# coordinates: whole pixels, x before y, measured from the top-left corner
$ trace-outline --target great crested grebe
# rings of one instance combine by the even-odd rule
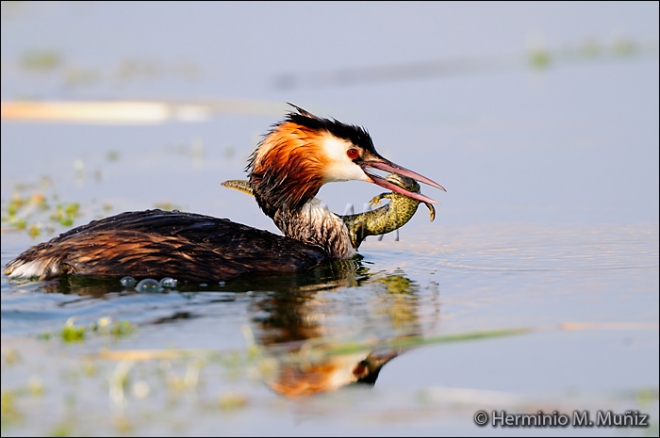
[[[124,213],[80,226],[27,250],[5,266],[5,274],[12,277],[51,279],[64,275],[75,275],[102,278],[121,278],[128,275],[138,278],[156,278],[168,276],[183,280],[200,282],[225,280],[245,273],[292,272],[312,267],[324,261],[347,259],[355,253],[348,230],[341,218],[322,205],[315,196],[324,183],[339,181],[358,180],[372,183],[422,202],[436,202],[420,193],[407,190],[365,170],[371,168],[399,174],[444,190],[440,185],[425,177],[391,162],[378,154],[369,135],[363,128],[315,116],[292,104],[296,111],[290,113],[267,133],[250,158],[247,168],[249,183],[259,206],[286,236],[280,236],[223,219],[183,212],[154,210]]]

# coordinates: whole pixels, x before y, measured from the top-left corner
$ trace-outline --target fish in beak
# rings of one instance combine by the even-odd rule
[[[440,189],[446,192],[446,189],[437,183],[426,177],[396,164],[384,158],[371,154],[359,164],[363,171],[373,183],[391,191],[404,195],[422,202],[435,203],[438,202],[421,194],[409,191],[399,186],[388,181],[383,177],[366,171],[368,167],[391,173],[395,173],[404,176]]]

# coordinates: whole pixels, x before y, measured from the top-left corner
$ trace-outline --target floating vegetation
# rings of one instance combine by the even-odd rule
[[[60,336],[64,342],[76,342],[83,341],[85,336],[85,326],[76,326],[72,317],[65,323],[65,325],[60,332]]]
[[[91,85],[99,81],[101,75],[96,71],[91,69],[75,68],[70,68],[65,71],[64,76],[64,85],[69,88],[80,86]]]
[[[3,211],[2,218],[3,227],[7,227],[19,230],[26,230],[29,235],[34,238],[45,232],[53,234],[56,226],[71,227],[77,217],[81,216],[81,205],[76,202],[58,202],[51,181],[45,178],[37,185],[18,185]]]
[[[55,207],[54,211],[51,213],[50,218],[52,221],[57,222],[61,225],[69,227],[73,225],[74,221],[74,218],[80,215],[80,203],[70,203],[66,204],[58,203]]]
[[[343,86],[361,83],[370,83],[450,76],[463,76],[467,74],[491,72],[525,68],[544,69],[550,66],[584,62],[610,61],[625,58],[630,60],[635,59],[658,57],[658,41],[635,41],[623,35],[618,35],[610,41],[602,42],[593,38],[588,38],[574,45],[560,48],[548,48],[542,45],[535,45],[522,54],[503,55],[486,57],[445,59],[425,62],[385,65],[322,71],[313,73],[288,73],[279,75],[273,79],[274,88],[289,89],[305,87],[320,87]]]
[[[245,383],[252,382],[258,387],[282,377],[298,377],[285,372],[294,370],[301,373],[313,372],[325,363],[336,364],[337,355],[403,345],[412,346],[512,336],[532,331],[525,328],[508,330],[489,330],[431,337],[413,337],[392,341],[336,342],[321,338],[309,339],[297,348],[290,344],[275,349],[254,345],[252,339],[247,339],[248,348],[224,352],[211,349],[110,350],[104,347],[91,356],[72,357],[68,354],[55,354],[45,369],[35,362],[40,356],[26,355],[32,363],[21,362],[21,373],[27,371],[28,377],[13,388],[2,388],[2,433],[16,432],[28,422],[34,422],[43,412],[43,408],[33,409],[35,397],[53,404],[53,399],[61,400],[66,409],[50,422],[43,423],[43,432],[55,435],[74,435],[117,433],[144,434],[145,429],[157,424],[186,434],[195,421],[205,421],[220,412],[226,415],[241,413],[261,403]],[[548,405],[557,400],[534,401],[520,394],[459,388],[429,387],[422,392],[404,393],[410,409],[423,408],[429,418],[450,407],[452,414],[464,415],[468,420],[476,408],[491,405],[504,409],[523,406],[536,409],[536,404]],[[640,410],[651,411],[657,404],[657,388],[641,388],[637,391],[609,397],[608,407],[633,401]],[[91,411],[83,416],[79,407],[104,398],[109,400],[113,415]],[[107,316],[88,328],[86,333],[107,331],[114,324]],[[178,423],[177,419],[182,407],[194,409],[193,423]],[[339,400],[343,403],[359,403],[360,399],[352,399],[347,392]],[[331,399],[308,399],[310,403],[330,403]],[[42,370],[38,378],[28,376],[34,369]],[[10,349],[6,347],[2,349],[5,363]],[[376,409],[388,412],[382,405],[376,405]],[[572,403],[581,403],[572,395]],[[165,414],[153,416],[154,410]],[[289,364],[299,364],[294,369]]]
[[[84,67],[74,66],[64,62],[64,57],[60,51],[48,48],[28,50],[18,56],[17,63],[19,68],[27,71],[45,73],[56,73],[60,75],[62,84],[68,88],[90,86],[102,81],[117,83],[121,83],[150,80],[164,76],[179,78],[189,81],[198,79],[202,74],[202,66],[190,60],[178,60],[170,62],[159,60],[128,58],[117,61],[116,66],[110,69],[96,65]],[[20,3],[2,1],[3,8],[2,19],[6,18],[7,5]]]
[[[40,235],[43,227],[43,225],[39,223],[35,224],[30,224],[27,228],[28,235],[33,238],[34,238]]]
[[[127,336],[133,333],[137,330],[137,326],[125,320],[113,321],[108,317],[103,317],[99,319],[97,324],[93,324],[90,326],[93,331],[101,335],[109,335],[117,338]]]
[[[52,336],[51,332],[44,332],[36,335],[36,338],[39,340],[48,341],[50,340]]]
[[[62,57],[56,50],[32,50],[26,52],[21,56],[19,66],[25,70],[40,71],[49,71],[54,70],[62,64]]]
[[[38,379],[36,378],[32,378],[28,381],[28,385],[27,388],[30,394],[34,396],[39,396],[43,395],[44,389],[42,382]]]
[[[16,406],[15,395],[12,391],[7,391],[3,390],[1,394],[1,417],[2,431],[8,426],[21,420],[21,416]]]
[[[633,55],[639,49],[634,41],[622,35],[618,35],[620,36],[615,37],[612,43],[612,50],[616,55],[621,56],[626,56]]]
[[[151,79],[158,76],[161,76],[165,69],[159,62],[153,60],[133,59],[125,59],[120,64],[115,72],[115,76],[118,80],[123,81],[134,79]]]
[[[112,150],[110,151],[108,151],[106,155],[106,159],[111,162],[115,162],[119,160],[120,156],[120,154],[118,151]]]
[[[114,338],[120,338],[132,334],[137,330],[137,326],[125,320],[114,321],[108,317],[101,317],[98,321],[87,326],[75,324],[75,318],[72,317],[67,320],[64,326],[59,332],[59,337],[65,342],[69,343],[82,342],[91,333],[102,336],[110,336]],[[52,332],[45,332],[37,335],[37,339],[44,341],[48,341],[52,339]]]
[[[8,349],[3,351],[4,359],[4,365],[12,365],[16,364],[20,362],[20,357],[16,351],[15,349]]]
[[[542,48],[536,48],[530,51],[529,55],[529,59],[530,65],[536,68],[545,68],[550,65],[550,61],[551,55],[546,49]]]
[[[48,433],[47,436],[60,437],[66,437],[74,435],[72,422],[68,421],[65,421],[53,427]]]
[[[219,407],[223,410],[232,410],[244,407],[248,405],[248,401],[247,396],[241,393],[234,392],[236,393],[228,393],[222,394],[219,398]]]

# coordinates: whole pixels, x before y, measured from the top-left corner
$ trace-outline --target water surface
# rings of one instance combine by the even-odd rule
[[[245,161],[264,132],[285,114],[287,100],[319,114],[367,127],[382,154],[443,184],[448,194],[424,186],[423,192],[439,201],[435,223],[421,210],[398,234],[368,239],[359,250],[363,260],[326,266],[296,275],[201,285],[182,284],[156,293],[140,292],[115,282],[21,282],[2,277],[2,435],[60,434],[295,435],[585,434],[658,434],[658,119],[657,4],[500,5],[420,4],[296,5],[292,4],[130,5],[122,9],[103,4],[3,5],[2,14],[2,101],[111,102],[155,102],[173,110],[158,120],[108,123],[2,120],[2,217],[20,195],[27,231],[3,219],[2,265],[27,248],[71,227],[50,214],[79,203],[72,225],[124,211],[166,206],[224,218],[277,232],[249,196],[220,187],[223,180],[244,178]],[[508,429],[475,426],[472,416],[479,410],[516,413],[638,410],[652,415],[651,429],[570,428]],[[358,210],[382,190],[374,185],[354,182],[326,185],[318,195],[337,213]],[[374,385],[343,385],[366,358],[388,360]],[[66,324],[85,328],[84,341],[66,343],[61,336]],[[437,62],[447,70],[417,71]],[[119,336],[111,332],[120,320],[127,325]]]

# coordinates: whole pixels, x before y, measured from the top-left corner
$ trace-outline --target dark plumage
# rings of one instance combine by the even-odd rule
[[[96,221],[69,231],[47,242],[41,243],[24,252],[6,266],[6,270],[11,271],[14,267],[33,260],[43,260],[45,264],[40,278],[44,280],[66,274],[93,276],[107,278],[121,278],[128,275],[138,278],[160,278],[168,276],[183,280],[201,282],[211,280],[225,280],[247,272],[257,273],[270,272],[292,272],[315,266],[325,259],[325,255],[320,249],[289,238],[222,219],[196,214],[173,211],[150,210],[137,212],[128,212]]]

